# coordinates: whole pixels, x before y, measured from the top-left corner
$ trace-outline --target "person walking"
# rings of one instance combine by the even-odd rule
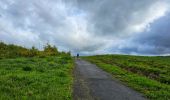
[[[79,53],[77,53],[77,58],[79,58]]]

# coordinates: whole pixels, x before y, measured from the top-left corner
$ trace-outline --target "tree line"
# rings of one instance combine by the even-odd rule
[[[56,46],[53,46],[47,43],[44,47],[44,49],[42,51],[37,49],[37,48],[34,47],[34,46],[30,49],[20,46],[19,46],[12,44],[5,44],[4,42],[0,42],[0,58],[8,58],[23,57],[33,57],[37,56],[40,57],[51,56],[55,56],[64,55],[69,56],[71,55],[70,52],[59,52]]]

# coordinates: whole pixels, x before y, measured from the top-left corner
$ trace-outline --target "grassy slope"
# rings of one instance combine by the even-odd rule
[[[72,99],[72,85],[73,81],[72,74],[73,65],[73,61],[71,58],[65,57],[51,57],[39,58],[36,57],[32,58],[26,58],[6,59],[0,59],[0,99],[2,100],[14,99],[18,100],[27,99],[46,99],[55,100],[68,100]]]
[[[83,58],[97,65],[101,68],[110,73],[115,77],[127,84],[129,86],[143,93],[147,98],[155,100],[169,100],[170,98],[170,80],[169,82],[170,76],[170,57],[146,57],[132,56],[112,55],[102,55],[104,56],[99,56],[85,57]]]

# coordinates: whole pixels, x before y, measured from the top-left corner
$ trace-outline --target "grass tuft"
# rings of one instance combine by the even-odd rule
[[[28,66],[22,68],[24,69],[22,70],[27,71],[32,71],[32,68]]]

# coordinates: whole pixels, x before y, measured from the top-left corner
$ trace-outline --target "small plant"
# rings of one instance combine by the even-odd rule
[[[66,73],[62,71],[60,71],[59,74],[60,77],[66,77]]]
[[[24,69],[22,70],[27,71],[31,71],[33,69],[31,67],[27,66],[22,68]]]

